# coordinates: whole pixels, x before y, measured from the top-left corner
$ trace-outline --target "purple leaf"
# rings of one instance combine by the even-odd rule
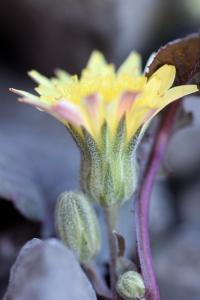
[[[51,239],[44,241],[38,239],[34,239],[25,244],[25,245],[21,250],[17,259],[11,270],[10,278],[8,288],[3,300],[42,300],[46,299],[51,300],[96,300],[96,295],[91,285],[72,252],[57,240],[55,239]]]

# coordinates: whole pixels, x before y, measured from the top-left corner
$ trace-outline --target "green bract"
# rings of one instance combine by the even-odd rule
[[[98,144],[84,128],[82,128],[83,136],[82,139],[78,133],[77,135],[72,127],[71,130],[79,147],[81,150],[81,182],[82,190],[93,200],[99,203],[104,207],[122,203],[130,198],[136,188],[137,182],[137,172],[136,149],[140,139],[143,136],[140,130],[128,144],[126,141],[126,132],[125,117],[123,117],[120,122],[115,136],[112,136],[106,122],[102,125],[100,138]]]

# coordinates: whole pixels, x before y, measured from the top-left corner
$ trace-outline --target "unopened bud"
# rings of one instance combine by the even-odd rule
[[[127,300],[131,300],[143,298],[145,294],[145,287],[143,281],[143,280],[140,274],[134,271],[129,271],[120,276],[119,279],[118,279],[116,288],[118,293],[122,299]]]
[[[64,243],[75,252],[80,262],[84,262],[89,260],[96,255],[100,248],[100,233],[98,221],[95,212],[93,208],[84,195],[84,194],[77,192],[65,192],[59,196],[56,212],[56,225],[58,232],[59,236]]]

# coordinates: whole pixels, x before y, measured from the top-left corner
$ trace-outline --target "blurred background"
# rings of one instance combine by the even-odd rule
[[[11,267],[22,245],[34,237],[47,237],[53,235],[53,209],[57,195],[64,190],[78,188],[79,152],[63,126],[45,114],[23,104],[16,103],[16,97],[7,90],[11,87],[30,91],[34,86],[27,76],[27,71],[33,68],[50,77],[56,68],[62,68],[72,73],[80,73],[81,68],[85,65],[92,50],[97,49],[103,52],[107,59],[118,66],[133,49],[139,51],[143,58],[144,64],[150,54],[169,41],[199,30],[200,20],[200,0],[96,0],[34,0],[0,0],[0,197],[0,298],[5,292]],[[195,96],[185,99],[184,105],[187,111],[192,111],[194,115],[192,125],[176,132],[171,139],[165,158],[164,168],[169,174],[167,178],[159,176],[152,195],[151,218],[151,227],[154,261],[163,300],[200,300],[200,124],[200,104]],[[127,250],[129,255],[133,255],[134,237],[132,206],[131,201],[122,210],[119,229],[127,238]],[[106,258],[104,248],[98,261],[104,262]]]

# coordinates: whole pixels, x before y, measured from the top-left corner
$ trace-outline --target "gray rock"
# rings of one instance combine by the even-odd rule
[[[192,112],[193,116],[193,121],[192,125],[184,128],[175,132],[170,141],[166,152],[165,161],[173,175],[179,177],[188,176],[188,174],[194,171],[200,164],[200,138],[199,140],[200,132],[200,120],[199,116],[200,112],[200,107],[198,104],[198,97],[191,96],[184,99],[184,107],[187,112]]]
[[[185,226],[181,226],[178,230],[172,232],[170,236],[165,238],[161,244],[155,248],[154,255],[154,261],[161,291],[161,299],[164,300],[189,300],[187,299],[199,300],[200,294],[199,274],[200,274],[200,227],[192,227],[186,224]]]
[[[90,283],[83,272],[78,262],[72,252],[58,241],[55,239],[50,239],[44,242],[38,239],[33,239],[26,244],[22,249],[16,261],[11,270],[10,279],[8,289],[3,300],[42,300],[46,299],[51,300],[95,300],[96,298],[95,293]]]
[[[165,233],[174,221],[174,214],[172,206],[172,200],[173,198],[167,185],[165,180],[161,178],[157,179],[157,180],[154,185],[151,197],[150,210],[150,228],[152,236],[155,238]]]
[[[199,179],[195,181],[191,184],[182,189],[179,193],[180,203],[180,208],[179,208],[182,220],[190,222],[192,224],[196,224],[200,225],[200,178],[197,178]]]

